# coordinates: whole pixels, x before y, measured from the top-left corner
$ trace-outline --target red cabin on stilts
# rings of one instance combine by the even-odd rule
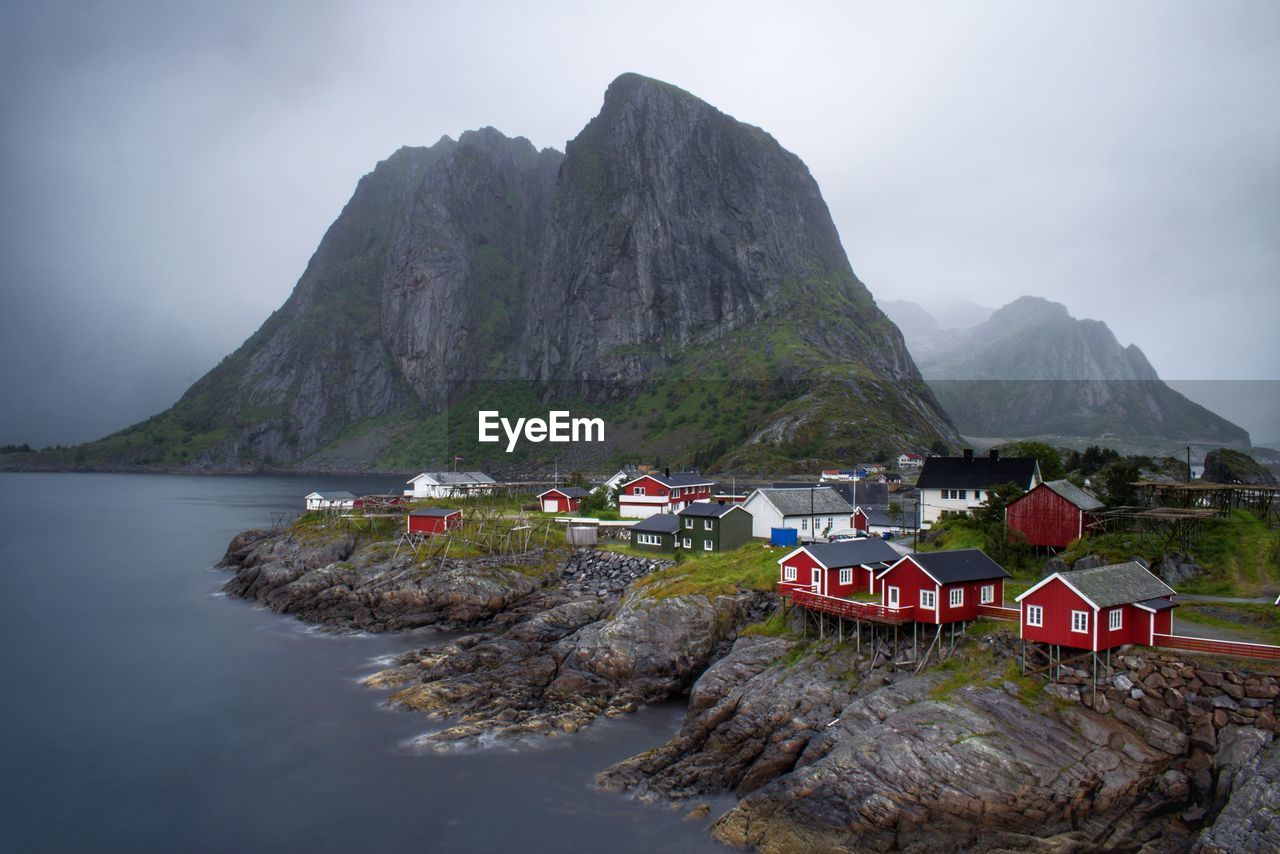
[[[1021,633],[1023,640],[1097,652],[1132,643],[1152,646],[1156,634],[1172,634],[1172,615],[1174,591],[1138,561],[1053,574],[1019,596]]]
[[[1011,577],[1004,569],[978,548],[949,551],[916,553],[904,557],[877,575],[876,581],[886,608],[914,608],[917,622],[940,625],[977,619],[979,605],[1002,605],[1005,579]]]
[[[826,596],[842,598],[855,594],[875,592],[874,574],[899,558],[899,553],[883,540],[876,538],[830,543],[809,543],[794,550],[778,561],[780,568],[779,595],[787,595],[791,590],[800,589]]]
[[[432,535],[442,533],[451,529],[461,527],[463,520],[461,510],[428,507],[411,511],[407,516],[407,532]]]

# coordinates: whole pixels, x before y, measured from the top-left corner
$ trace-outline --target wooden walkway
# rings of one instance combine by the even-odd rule
[[[1280,662],[1280,646],[1232,641],[1215,640],[1177,635],[1154,634],[1154,643],[1156,647],[1194,652],[1224,655]]]
[[[806,609],[847,619],[883,623],[893,625],[914,622],[915,607],[909,606],[895,609],[868,602],[862,602],[823,595],[801,590],[794,590],[789,594],[793,604]]]

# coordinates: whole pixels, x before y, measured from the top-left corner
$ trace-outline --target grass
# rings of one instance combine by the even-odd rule
[[[782,612],[778,611],[764,621],[748,625],[740,632],[740,636],[787,637],[795,635]]]
[[[1251,636],[1261,643],[1280,644],[1280,613],[1280,608],[1270,604],[1232,603],[1192,603],[1183,603],[1176,611],[1176,616],[1181,620],[1208,626],[1232,629]]]
[[[788,550],[773,548],[753,542],[732,551],[711,554],[704,557],[686,558],[674,566],[651,574],[637,582],[637,587],[655,598],[663,598],[700,594],[709,598],[720,595],[730,595],[742,589],[771,590],[777,582],[777,560]]]

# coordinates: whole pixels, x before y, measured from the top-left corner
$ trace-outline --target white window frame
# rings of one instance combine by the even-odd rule
[[[704,551],[713,551],[713,544],[711,540],[704,540]]]
[[[704,519],[704,530],[709,531],[713,530],[713,520],[709,519]]]
[[[693,529],[693,519],[686,517],[684,521],[685,522],[684,527],[687,529]]]
[[[681,493],[680,488],[673,488],[672,493],[672,497],[676,498],[680,497]]]
[[[839,583],[843,585],[848,585],[853,583],[853,571],[852,567],[845,567],[840,569],[839,579]]]
[[[920,591],[919,606],[925,610],[936,610],[936,591],[929,589]]]
[[[1089,611],[1071,610],[1071,631],[1074,633],[1083,633],[1087,634],[1089,631]]]
[[[816,566],[811,569],[811,586],[820,589],[822,585],[822,570]]]
[[[896,586],[886,586],[886,597],[887,607],[895,609],[899,607],[900,601],[900,589]]]
[[[1026,622],[1028,626],[1037,627],[1043,627],[1043,606],[1030,604],[1026,606]]]
[[[980,586],[980,604],[986,605],[994,603],[994,584]]]
[[[975,488],[974,493],[974,500],[981,500],[981,490]]]
[[[961,488],[958,495],[959,500],[967,500],[967,490]]]
[[[641,486],[634,486],[633,489],[633,494],[637,496],[645,496],[645,487]]]
[[[789,565],[784,565],[783,570],[783,581],[794,582],[797,577],[797,571],[795,566]]]
[[[801,529],[805,531],[809,530],[809,519],[806,517],[801,520]]]
[[[682,541],[682,548],[691,548],[691,538],[685,537]]]
[[[1108,615],[1109,631],[1116,631],[1123,628],[1123,607],[1118,607],[1111,610]]]
[[[964,589],[961,587],[949,589],[949,607],[954,608],[963,607],[964,601]]]

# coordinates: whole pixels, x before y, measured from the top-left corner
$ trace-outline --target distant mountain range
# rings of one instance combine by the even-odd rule
[[[947,328],[926,308],[906,301],[886,302],[881,305],[904,333],[909,349],[934,392],[964,435],[987,437],[1061,437],[1149,439],[1248,445],[1248,432],[1166,386],[1137,345],[1121,346],[1105,322],[1072,318],[1063,305],[1026,295],[993,312],[986,320],[968,328]]]
[[[364,177],[322,241],[290,297],[242,346],[191,387],[172,408],[134,427],[68,452],[52,462],[99,468],[170,468],[200,470],[418,468],[464,458],[469,467],[640,460],[765,472],[848,460],[959,441],[954,427],[918,371],[899,333],[852,271],[820,191],[804,164],[767,134],[666,83],[627,73],[610,84],[601,111],[561,153],[485,127],[425,148],[402,148]],[[515,455],[477,441],[477,411],[496,408],[509,417],[545,415],[551,407],[604,418],[609,427],[603,447],[526,445]]]

